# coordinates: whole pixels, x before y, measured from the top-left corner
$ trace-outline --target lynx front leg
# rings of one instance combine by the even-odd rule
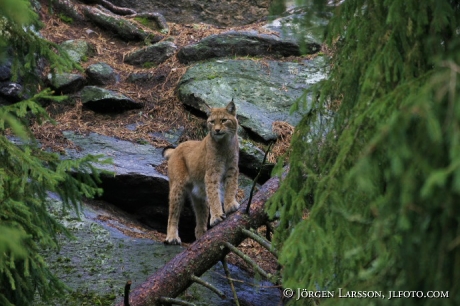
[[[224,209],[226,214],[232,213],[238,209],[240,205],[236,200],[236,196],[238,189],[238,170],[235,166],[228,169],[225,177],[224,188],[225,195],[224,200]]]
[[[178,234],[179,217],[182,210],[184,201],[185,193],[184,186],[181,184],[175,184],[174,186],[170,185],[169,202],[169,212],[167,232],[167,236],[164,242],[166,244],[177,245],[181,245],[181,240]]]
[[[206,196],[203,189],[203,194],[198,195],[192,193],[191,200],[192,200],[192,204],[195,214],[196,219],[195,236],[197,240],[207,231],[207,224],[209,216],[209,206],[206,200]]]
[[[210,226],[212,227],[223,221],[226,217],[224,213],[222,208],[222,204],[220,198],[220,179],[219,181],[220,174],[216,172],[209,172],[211,173],[206,173],[205,178],[206,194],[208,199],[210,211],[211,218],[210,219]]]

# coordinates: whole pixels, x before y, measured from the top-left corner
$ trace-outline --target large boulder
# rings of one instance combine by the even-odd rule
[[[125,57],[124,62],[129,64],[138,66],[147,67],[157,65],[163,62],[173,55],[177,49],[176,45],[172,42],[168,41],[163,41],[165,42],[160,42],[147,47],[142,48],[133,52],[129,54]]]
[[[270,178],[270,175],[274,165],[267,163],[263,164],[263,160],[266,152],[264,152],[250,141],[245,139],[239,136],[239,168],[240,172],[245,174],[253,178],[259,175],[258,182],[262,184]]]
[[[168,215],[168,205],[169,179],[155,169],[164,161],[161,148],[156,148],[148,144],[138,144],[94,133],[87,135],[81,135],[67,130],[63,135],[75,144],[79,149],[66,149],[66,158],[76,159],[90,154],[95,155],[101,154],[112,159],[113,165],[94,165],[99,169],[111,171],[113,174],[103,174],[101,178],[102,182],[100,186],[104,191],[100,199],[113,204],[125,211],[136,216],[138,220],[152,228],[162,232],[166,230]],[[192,241],[194,237],[194,217],[192,207],[186,206],[181,216],[181,233],[187,241]]]
[[[22,85],[18,83],[12,82],[0,82],[0,106],[2,105],[6,105],[18,102],[27,98],[28,96],[24,94],[24,89]]]
[[[182,78],[178,86],[179,97],[183,103],[205,113],[208,105],[212,107],[223,107],[233,98],[236,105],[240,125],[258,138],[267,141],[277,139],[272,130],[272,124],[276,121],[285,121],[292,125],[296,125],[304,115],[311,110],[311,95],[303,95],[305,90],[325,78],[325,62],[323,57],[319,56],[311,60],[304,60],[299,63],[264,60],[260,61],[244,60],[234,60],[228,59],[211,61],[197,64],[189,68]],[[295,101],[302,97],[305,101],[304,106],[291,115],[290,110]]]
[[[86,82],[85,78],[81,74],[63,73],[57,74],[48,74],[48,80],[52,89],[57,93],[61,94],[65,94],[74,93],[82,89]]]
[[[105,89],[95,86],[85,86],[80,93],[82,102],[84,106],[94,111],[104,113],[119,113],[127,110],[134,109],[139,109],[143,107],[143,104],[135,101],[128,97],[124,95],[114,91]]]
[[[164,232],[166,228],[168,216],[168,204],[169,182],[168,177],[160,173],[157,169],[164,161],[162,154],[162,148],[156,148],[148,144],[138,144],[94,133],[87,135],[77,134],[71,131],[64,131],[64,136],[75,144],[78,149],[67,149],[64,158],[77,159],[89,154],[96,155],[102,154],[106,157],[110,157],[113,161],[113,165],[95,165],[98,169],[107,170],[112,174],[103,174],[101,178],[102,182],[100,186],[104,191],[101,199],[115,205],[128,212],[137,216],[140,221],[155,229]],[[195,217],[191,206],[187,202],[181,215],[180,228],[180,234],[184,242],[194,240]],[[252,186],[252,180],[241,174],[239,180],[239,188],[243,190],[246,198],[248,197]]]
[[[327,25],[332,15],[332,13],[326,11],[322,12],[307,6],[300,7],[295,7],[290,9],[279,17],[273,20],[263,27],[271,31],[277,32],[280,38],[286,40],[290,40],[298,44],[306,50],[310,50],[313,48],[318,48],[323,42],[324,33]]]
[[[4,58],[0,63],[0,81],[5,81],[9,80],[12,76],[12,70],[11,72],[12,66],[12,59],[10,58]]]
[[[109,85],[114,84],[118,81],[119,77],[111,66],[102,62],[89,65],[85,71],[89,83],[93,85]]]
[[[94,54],[95,50],[94,46],[89,43],[85,40],[81,39],[77,39],[75,40],[69,40],[65,41],[60,44],[61,49],[70,57],[73,62],[79,63],[85,60]]]
[[[298,44],[290,40],[283,40],[274,35],[261,34],[256,32],[243,32],[232,31],[221,34],[211,35],[194,44],[186,46],[179,50],[177,56],[181,63],[187,63],[219,57],[250,56],[263,56],[267,55],[284,56],[300,55],[300,50]],[[319,47],[314,50],[319,51]]]
[[[87,135],[76,134],[76,133],[69,131],[64,132],[65,137],[73,142],[81,150],[71,149],[66,150],[67,157],[72,158],[79,158],[89,154],[97,155],[102,154],[106,157],[112,158],[114,164],[110,165],[97,165],[98,168],[113,172],[113,175],[104,175],[102,178],[102,187],[104,191],[102,199],[114,204],[129,212],[139,211],[145,207],[160,205],[161,206],[167,207],[168,197],[168,181],[167,177],[158,172],[155,167],[160,165],[164,160],[162,156],[162,149],[146,144],[138,144],[94,133]]]

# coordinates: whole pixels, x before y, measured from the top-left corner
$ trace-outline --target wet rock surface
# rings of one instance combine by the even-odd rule
[[[299,63],[266,60],[262,61],[221,59],[196,64],[188,69],[182,78],[178,86],[179,97],[183,103],[205,113],[207,106],[216,107],[224,107],[233,97],[237,107],[238,116],[240,125],[265,141],[277,139],[272,130],[272,126],[275,121],[284,121],[294,125],[298,123],[302,116],[311,110],[311,96],[305,95],[306,107],[292,114],[290,110],[295,101],[303,95],[305,90],[325,77],[324,69],[325,64],[321,56],[311,60],[305,60]]]
[[[120,93],[105,89],[95,86],[85,86],[80,93],[82,102],[84,106],[94,111],[104,113],[119,113],[131,109],[138,109],[142,108],[142,104],[133,100],[130,98]]]
[[[128,280],[132,280],[134,284],[139,284],[158,267],[165,263],[182,250],[180,248],[166,249],[163,244],[149,239],[130,237],[100,221],[97,217],[104,216],[110,216],[109,212],[90,206],[82,205],[82,213],[78,216],[72,212],[63,212],[58,205],[50,209],[63,223],[75,238],[70,240],[63,236],[59,237],[61,248],[59,252],[52,251],[44,253],[51,268],[63,282],[78,294],[97,294],[101,296],[110,296],[114,300],[122,294],[124,285]],[[63,300],[58,298],[51,304],[64,306],[81,305],[81,301],[72,299],[72,295]]]
[[[132,281],[132,289],[142,283],[150,275],[185,248],[178,246],[166,246],[162,243],[153,241],[146,238],[145,231],[142,227],[133,227],[129,216],[124,216],[122,220],[102,203],[98,205],[90,204],[82,204],[80,216],[73,212],[63,211],[58,199],[52,198],[50,202],[50,212],[58,218],[67,228],[75,239],[67,239],[63,234],[58,238],[61,246],[59,252],[48,250],[43,252],[51,269],[74,293],[65,298],[59,297],[48,303],[38,301],[33,305],[40,306],[50,305],[63,306],[76,306],[84,305],[83,298],[93,295],[97,295],[113,301],[113,305],[122,300],[123,290],[125,284],[128,280]],[[233,278],[240,280],[234,284],[239,295],[240,302],[249,305],[271,305],[275,301],[281,301],[281,293],[277,290],[272,290],[271,283],[254,279],[244,271],[230,264],[230,272]],[[204,280],[209,282],[224,292],[227,298],[223,300],[213,293],[201,286],[193,285],[188,289],[187,294],[179,298],[188,300],[198,305],[219,305],[226,306],[234,305],[232,298],[232,293],[221,264],[218,264],[202,276]],[[130,226],[126,229],[125,222],[129,222]]]
[[[162,149],[146,144],[138,144],[94,133],[87,135],[77,134],[71,131],[65,131],[64,136],[71,141],[80,149],[69,149],[65,152],[69,158],[79,158],[89,154],[96,155],[102,155],[113,160],[112,165],[97,165],[98,168],[112,172],[111,176],[115,177],[120,176],[127,176],[131,175],[141,177],[152,178],[153,184],[144,189],[147,194],[145,197],[155,200],[159,195],[154,192],[160,192],[167,195],[167,177],[159,173],[155,168],[161,164],[164,160],[161,153]],[[128,201],[127,206],[131,206],[135,202],[143,202],[144,197],[134,190],[124,197],[119,198],[119,202],[123,202]],[[122,193],[135,187],[125,182],[126,188]],[[164,200],[166,196],[159,197]],[[135,197],[139,194],[139,198]],[[128,200],[131,196],[131,201]]]

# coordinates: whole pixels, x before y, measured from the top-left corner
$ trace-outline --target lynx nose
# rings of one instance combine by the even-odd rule
[[[221,129],[219,128],[215,128],[215,132],[218,133],[219,133]]]

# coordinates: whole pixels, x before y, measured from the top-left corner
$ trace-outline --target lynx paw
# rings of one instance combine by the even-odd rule
[[[164,244],[169,245],[181,245],[181,239],[178,237],[167,237],[164,242]]]
[[[224,214],[221,215],[211,216],[210,222],[210,226],[212,227],[223,221],[226,217],[226,215]]]
[[[195,227],[195,236],[196,240],[197,240],[203,236],[207,229],[206,227],[206,229],[202,229],[197,227],[196,229]]]
[[[240,204],[235,200],[233,200],[233,202],[231,204],[225,205],[225,213],[229,214],[230,213],[237,211],[240,206]]]

